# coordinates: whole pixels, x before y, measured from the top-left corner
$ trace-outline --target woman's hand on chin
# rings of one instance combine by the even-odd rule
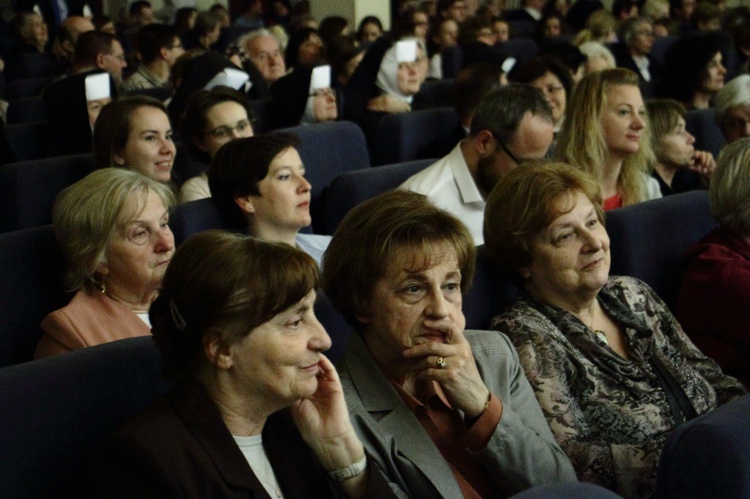
[[[338,374],[330,360],[321,353],[320,358],[317,390],[310,397],[301,399],[292,405],[292,416],[304,440],[314,451],[324,469],[332,471],[344,468],[360,460],[364,455],[364,449],[352,427]]]
[[[445,334],[445,343],[435,342],[426,342],[415,345],[404,351],[404,356],[415,360],[410,369],[420,380],[430,380],[438,382],[452,405],[465,413],[467,417],[472,418],[481,415],[490,397],[490,393],[479,373],[471,351],[471,346],[463,334],[462,328],[452,321],[444,320],[434,320],[424,324],[429,327],[444,330]]]
[[[408,103],[397,98],[386,94],[368,100],[368,110],[378,112],[383,112],[393,114],[409,112],[411,108]]]
[[[706,178],[710,178],[716,167],[716,163],[712,153],[705,151],[694,151],[692,164],[688,167]]]

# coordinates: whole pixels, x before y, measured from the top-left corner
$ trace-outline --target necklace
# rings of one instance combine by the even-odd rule
[[[603,346],[608,346],[608,339],[605,332],[602,330],[594,328],[595,321],[596,317],[594,316],[592,319],[591,325],[589,328],[593,333],[598,343]]]

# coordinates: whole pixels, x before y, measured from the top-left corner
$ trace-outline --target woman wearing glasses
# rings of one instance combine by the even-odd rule
[[[310,125],[333,121],[338,118],[338,109],[335,91],[331,87],[331,65],[322,65],[320,66],[297,66],[292,72],[276,81],[271,88],[272,102],[269,114],[270,126],[275,129],[300,125]]]
[[[252,115],[247,99],[239,92],[226,87],[216,87],[210,90],[200,90],[193,94],[189,100],[180,128],[181,138],[187,146],[191,159],[204,165],[203,171],[199,176],[191,178],[184,183],[180,191],[180,203],[211,197],[206,172],[212,159],[220,147],[233,139],[253,136]]]

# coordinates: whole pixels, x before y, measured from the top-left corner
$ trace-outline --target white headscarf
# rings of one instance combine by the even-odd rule
[[[413,99],[412,95],[404,95],[399,88],[398,81],[398,67],[400,62],[414,62],[417,57],[417,52],[416,48],[419,42],[415,39],[409,39],[400,41],[393,45],[385,54],[381,62],[376,81],[376,86],[387,94],[397,98],[410,104]]]

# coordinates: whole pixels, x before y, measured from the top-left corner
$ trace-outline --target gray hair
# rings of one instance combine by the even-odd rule
[[[588,60],[597,58],[601,58],[605,60],[607,64],[607,68],[612,68],[616,67],[616,62],[612,53],[605,45],[599,42],[591,41],[583,43],[578,47],[581,52]]]
[[[712,176],[709,192],[712,211],[719,224],[734,230],[745,237],[750,235],[750,138],[743,138],[728,145],[723,148],[718,159],[717,166]]]
[[[96,272],[100,264],[105,262],[110,236],[121,217],[131,215],[124,212],[129,201],[135,198],[140,209],[142,209],[150,192],[155,192],[169,211],[174,204],[174,197],[169,187],[134,170],[119,168],[106,168],[97,170],[63,190],[58,196],[53,209],[53,223],[56,235],[60,243],[68,265],[67,284],[71,291],[82,290],[92,293],[97,287]]]
[[[736,106],[745,106],[750,105],[750,75],[744,74],[733,79],[724,85],[724,87],[714,96],[714,114],[716,122],[721,126],[725,115],[728,110]]]
[[[646,17],[640,16],[638,17],[630,18],[624,22],[620,30],[620,37],[625,45],[629,47],[631,44],[641,24],[645,23],[652,25],[652,20]]]
[[[281,49],[281,44],[277,38],[266,28],[261,28],[244,34],[240,36],[237,40],[237,46],[244,50],[247,43],[255,39],[265,37],[270,37],[276,41],[279,46],[280,51]]]

